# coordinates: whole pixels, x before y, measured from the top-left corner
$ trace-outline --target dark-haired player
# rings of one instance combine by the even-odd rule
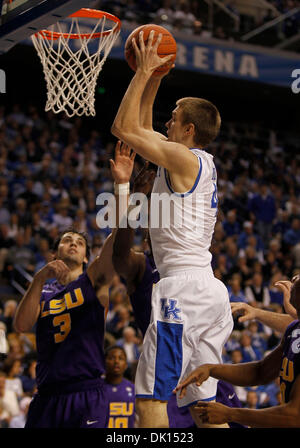
[[[127,358],[125,350],[121,347],[117,346],[112,346],[107,349],[105,355],[105,366],[106,370],[105,375],[104,386],[106,398],[108,402],[109,415],[108,428],[133,428],[135,424],[135,399],[134,384],[123,376],[128,366],[127,363]]]
[[[31,428],[47,427],[54,428],[64,428],[68,427],[79,428],[103,428],[107,426],[107,402],[103,390],[103,379],[99,378],[105,371],[104,354],[105,310],[108,306],[109,286],[114,273],[112,263],[112,252],[113,234],[107,238],[99,255],[84,271],[84,266],[88,261],[88,245],[84,234],[71,230],[63,233],[55,245],[55,260],[49,263],[36,273],[17,310],[14,323],[17,332],[29,332],[36,323],[36,335],[38,359],[37,368],[37,383],[38,391],[30,405],[26,427]],[[133,163],[129,167],[131,176]],[[56,280],[47,284],[48,279]]]
[[[279,346],[269,354],[261,361],[231,365],[221,365],[205,364],[199,367],[174,389],[183,396],[189,384],[195,383],[200,386],[209,376],[227,381],[237,386],[251,386],[269,383],[280,375],[280,385],[282,404],[265,409],[254,410],[245,408],[241,409],[230,408],[219,403],[211,403],[199,402],[195,409],[200,418],[205,422],[219,424],[223,422],[232,420],[251,427],[284,428],[300,428],[300,422],[300,297],[300,280],[299,275],[293,282],[291,289],[290,304],[296,310],[298,319],[288,325]]]

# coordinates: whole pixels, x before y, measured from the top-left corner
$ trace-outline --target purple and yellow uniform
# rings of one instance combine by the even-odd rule
[[[116,385],[110,384],[105,380],[104,388],[109,408],[109,415],[108,428],[133,428],[135,420],[135,399],[134,384],[128,380],[124,378],[120,384]]]
[[[136,287],[135,291],[130,295],[130,300],[136,321],[144,336],[150,322],[151,308],[151,298],[153,285],[159,281],[160,277],[153,258],[151,254],[145,253],[145,271],[142,279]],[[168,403],[167,408],[170,428],[181,428],[196,427],[187,406],[186,407],[178,408],[175,395],[172,395]],[[241,403],[239,401],[231,384],[218,381],[216,401],[228,406],[235,407],[241,407]],[[242,425],[231,423],[230,422],[229,427],[241,427]],[[234,397],[234,401],[233,399],[229,397]]]
[[[300,321],[296,320],[289,324],[285,332],[284,336],[282,361],[280,373],[280,388],[282,400],[283,403],[287,403],[290,399],[290,395],[292,387],[297,377],[300,373]]]
[[[38,359],[36,372],[38,391],[30,406],[26,427],[105,427],[107,423],[107,403],[103,390],[103,381],[100,377],[104,371],[104,346],[105,311],[100,303],[88,275],[84,272],[75,280],[64,286],[56,282],[44,285],[40,301],[41,309],[36,328],[36,336]]]

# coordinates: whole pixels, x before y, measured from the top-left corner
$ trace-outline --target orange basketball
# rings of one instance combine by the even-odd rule
[[[168,72],[171,66],[174,62],[176,58],[176,42],[174,38],[170,32],[164,27],[153,24],[147,24],[139,27],[134,30],[128,37],[125,44],[125,57],[128,64],[133,71],[136,71],[136,61],[134,49],[132,45],[132,40],[134,36],[138,46],[139,44],[139,34],[142,30],[144,34],[144,41],[146,46],[149,34],[153,30],[155,31],[155,35],[153,39],[154,44],[160,32],[162,34],[162,38],[161,42],[158,47],[158,56],[163,57],[173,54],[173,57],[168,63],[161,66],[152,74],[157,75]]]

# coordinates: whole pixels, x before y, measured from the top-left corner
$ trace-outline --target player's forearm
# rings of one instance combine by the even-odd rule
[[[140,105],[140,125],[148,129],[153,129],[153,107],[156,96],[161,82],[161,78],[157,77],[151,77],[148,81],[143,93]]]
[[[40,299],[43,287],[46,280],[40,273],[37,273],[34,278],[28,289],[17,308],[16,313],[14,319],[14,327],[17,332],[25,332],[30,331],[36,322],[40,311]]]
[[[257,308],[255,312],[256,312],[256,316],[257,320],[258,320],[265,325],[273,329],[282,333],[284,333],[287,327],[293,320],[293,318],[289,315],[273,312],[268,311]]]
[[[232,364],[214,364],[209,365],[209,370],[210,376],[214,377],[214,378],[228,382],[237,386],[253,386],[259,384],[260,378],[259,379],[260,366],[260,362],[251,362],[247,363],[244,363],[232,365]]]
[[[276,406],[270,408],[254,410],[245,408],[228,408],[228,421],[230,421],[256,428],[300,428],[300,417],[299,412],[288,404]]]
[[[113,248],[113,260],[127,260],[131,249],[132,248],[135,234],[135,230],[132,228],[128,222],[128,216],[130,213],[130,211],[137,207],[131,204],[128,208],[126,215],[124,215],[120,221],[120,228],[116,229],[116,233]]]
[[[140,126],[140,109],[141,99],[150,76],[151,75],[138,69],[130,84],[123,98],[112,126],[111,131],[115,136],[121,140],[126,142],[126,135],[134,133]]]

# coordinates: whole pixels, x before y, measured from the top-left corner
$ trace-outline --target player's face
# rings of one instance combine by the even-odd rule
[[[178,143],[182,141],[183,131],[184,131],[183,127],[181,123],[181,117],[182,111],[178,106],[173,110],[171,119],[166,123],[168,139],[169,141],[176,142]]]
[[[80,235],[72,232],[67,232],[69,233],[64,234],[61,239],[58,247],[57,254],[57,258],[67,262],[72,262],[80,265],[84,262],[88,261],[86,257],[86,243],[84,238]]]
[[[124,353],[121,349],[114,349],[110,350],[106,357],[105,364],[106,362],[106,372],[107,374],[116,375],[123,375],[127,367],[127,363],[125,354]]]

